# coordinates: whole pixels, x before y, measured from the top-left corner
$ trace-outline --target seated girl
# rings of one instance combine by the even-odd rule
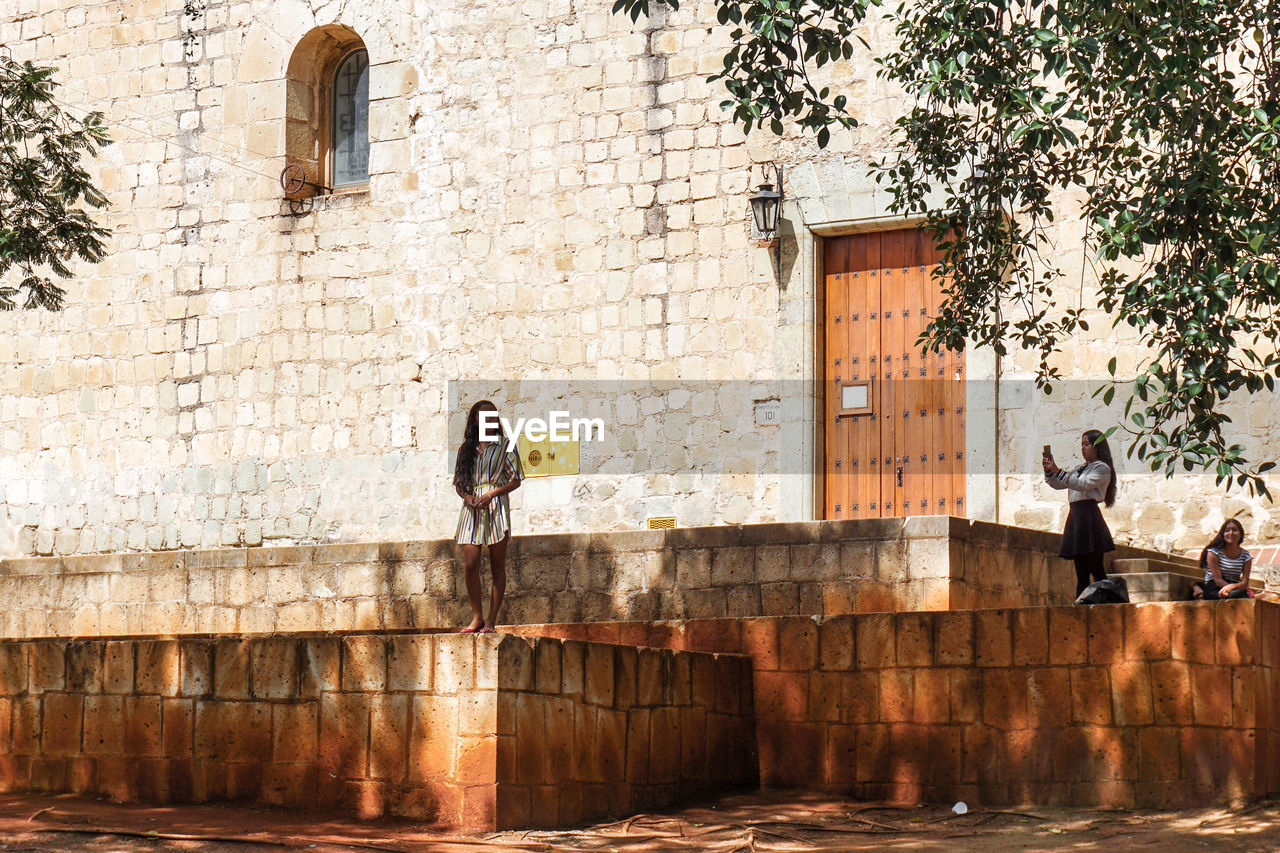
[[[1235,518],[1226,520],[1215,537],[1201,553],[1200,564],[1205,573],[1203,581],[1193,586],[1193,594],[1196,599],[1215,600],[1226,598],[1249,598],[1248,583],[1253,563],[1253,556],[1242,547],[1244,532],[1242,525]]]

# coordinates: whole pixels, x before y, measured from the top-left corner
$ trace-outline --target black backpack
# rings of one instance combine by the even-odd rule
[[[1126,582],[1123,577],[1112,576],[1090,584],[1075,601],[1076,604],[1130,603]]]

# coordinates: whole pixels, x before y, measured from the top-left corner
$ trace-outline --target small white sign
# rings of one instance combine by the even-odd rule
[[[755,401],[754,412],[756,426],[780,426],[782,410],[781,402],[776,399]]]

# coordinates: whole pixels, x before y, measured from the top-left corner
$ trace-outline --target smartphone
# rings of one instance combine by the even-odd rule
[[[1042,451],[1042,456],[1045,458],[1051,458],[1052,454],[1051,452],[1051,448],[1049,444],[1044,444]]]

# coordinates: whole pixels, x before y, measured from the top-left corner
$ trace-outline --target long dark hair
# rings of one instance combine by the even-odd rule
[[[1098,459],[1106,463],[1111,471],[1111,477],[1105,493],[1105,506],[1109,508],[1113,506],[1117,492],[1117,477],[1111,451],[1105,437],[1101,431],[1095,429],[1091,429],[1084,432],[1083,437],[1095,446]]]
[[[473,477],[476,455],[480,441],[479,413],[486,408],[496,411],[496,407],[490,400],[481,400],[472,405],[468,413],[464,435],[464,441],[459,449],[455,464],[453,483],[455,487],[469,493],[473,487]],[[506,442],[506,435],[499,421],[498,428],[502,442]]]
[[[1219,549],[1225,545],[1225,532],[1229,525],[1233,525],[1239,529],[1240,533],[1240,545],[1243,545],[1245,533],[1243,526],[1236,518],[1228,518],[1223,524],[1215,536],[1211,541],[1202,551],[1200,555],[1199,562],[1201,568],[1207,568],[1207,558],[1208,552],[1212,549]]]

